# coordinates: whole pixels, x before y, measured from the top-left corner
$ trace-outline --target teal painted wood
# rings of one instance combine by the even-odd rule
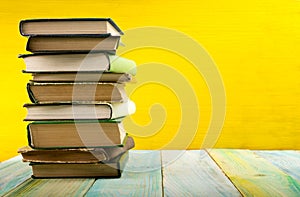
[[[65,196],[80,197],[84,195],[92,185],[94,183],[95,179],[29,179],[5,195],[5,197],[26,196]]]
[[[216,164],[209,156],[204,150],[191,151],[162,151],[163,173],[163,177],[164,195],[173,197],[174,196],[212,196],[216,197],[221,196],[242,196],[239,192]]]
[[[265,159],[255,154],[254,152],[246,150],[220,149],[216,149],[214,150],[210,150],[209,153],[212,157],[223,170],[239,190],[244,196],[265,196],[280,197],[284,196],[289,197],[298,197],[300,194],[300,182],[299,182],[288,175],[275,166]]]
[[[290,150],[286,151],[255,151],[255,153],[269,161],[273,164],[292,177],[297,180],[300,181],[300,151],[295,151]]]
[[[14,188],[26,180],[29,179],[32,173],[31,168],[28,163],[26,163],[22,162],[22,158],[20,155],[15,157],[1,163],[0,164],[0,196],[1,196],[7,192]]]
[[[153,197],[158,196],[162,196],[162,185],[161,168],[160,151],[135,151],[131,150],[129,153],[129,159],[120,179],[98,179],[90,189],[85,196],[91,197],[106,196],[149,196]]]

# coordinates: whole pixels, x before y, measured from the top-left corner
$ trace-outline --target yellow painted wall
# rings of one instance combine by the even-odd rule
[[[30,18],[73,17],[111,17],[124,30],[144,26],[161,26],[176,29],[191,36],[207,50],[216,63],[223,79],[226,92],[226,118],[221,135],[214,147],[264,149],[300,149],[300,31],[300,0],[263,0],[241,1],[235,0],[223,1],[219,0],[159,1],[103,1],[99,0],[73,1],[64,0],[60,1],[49,0],[45,1],[7,1],[1,1],[0,18],[1,22],[0,53],[1,68],[0,87],[1,91],[0,160],[4,160],[15,155],[18,148],[26,144],[26,124],[21,121],[27,112],[22,107],[23,103],[29,102],[25,88],[29,76],[20,73],[24,66],[23,62],[17,58],[17,54],[25,52],[26,39],[20,36],[18,30],[18,24],[21,19]],[[143,86],[130,96],[136,102],[138,109],[132,119],[136,124],[145,125],[152,119],[147,112],[153,101],[163,104],[167,113],[166,121],[163,127],[155,133],[144,133],[143,128],[139,131],[134,130],[128,131],[136,138],[136,149],[156,149],[165,145],[175,136],[181,116],[179,107],[181,100],[175,96],[173,92],[160,84],[151,84]],[[139,65],[149,62],[159,62],[170,65],[188,79],[198,99],[201,114],[199,127],[192,143],[189,148],[198,149],[201,145],[202,139],[208,127],[211,113],[209,91],[200,75],[196,74],[188,62],[172,53],[156,49],[145,49],[128,52],[124,56],[135,60]],[[133,128],[131,120],[126,120],[129,130]],[[160,117],[152,117],[155,121],[161,121]],[[154,115],[162,115],[155,112]]]

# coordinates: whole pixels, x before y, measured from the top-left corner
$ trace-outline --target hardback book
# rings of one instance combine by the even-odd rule
[[[127,162],[129,157],[129,153],[127,151],[114,159],[106,162],[92,163],[86,164],[88,163],[37,163],[31,162],[30,164],[32,168],[33,178],[101,178],[117,178],[121,177],[121,174]]]
[[[95,121],[87,122],[78,122],[62,122],[34,123],[28,124],[27,129],[28,143],[30,147],[39,149],[44,148],[66,148],[99,147],[107,147],[124,146],[126,139],[127,134],[126,133],[121,122],[99,122]]]
[[[124,73],[134,75],[136,74],[136,65],[134,61],[121,57],[114,55],[109,55],[106,53],[98,53],[71,53],[67,54],[63,53],[39,54],[23,54],[18,56],[23,59],[26,65],[26,69],[25,72],[32,73],[38,73],[49,72],[53,73],[66,72],[89,72],[93,71],[98,72]]]
[[[61,83],[68,82],[101,82],[122,83],[131,82],[135,80],[131,74],[123,73],[111,73],[91,72],[54,72],[52,73],[32,73],[32,77],[31,81],[34,82],[43,82],[41,83],[50,82],[54,82],[58,83],[63,82]]]
[[[120,36],[118,35],[123,35],[123,33],[121,30],[112,19],[108,18],[59,18],[55,19],[32,19],[22,20],[19,25],[21,35],[28,36],[34,35],[55,34],[108,34]]]
[[[134,102],[133,102],[128,99],[128,101],[120,103],[107,103],[109,102],[95,103],[93,104],[88,102],[86,103],[83,102],[79,103],[64,103],[42,104],[25,104],[24,107],[26,107],[28,112],[26,118],[23,120],[28,121],[32,121],[55,120],[91,120],[95,119],[104,120],[121,118],[134,113],[135,111],[135,106]]]
[[[95,35],[91,36],[83,35],[41,35],[37,36],[30,36],[27,42],[26,50],[35,53],[39,52],[41,53],[62,52],[60,53],[71,52],[105,52],[115,54],[117,49],[119,45],[120,37],[118,36],[111,36]]]
[[[27,89],[30,100],[34,103],[50,103],[57,102],[55,103],[66,102],[71,102],[69,101],[75,102],[86,101],[84,102],[90,101],[97,102],[101,101],[114,102],[124,102],[128,99],[124,88],[125,86],[124,84],[116,83],[95,83],[89,82],[91,83],[84,82],[80,83],[75,83],[27,83]]]
[[[21,147],[17,152],[22,154],[23,160],[24,162],[47,163],[95,163],[107,161],[111,160],[129,150],[134,147],[134,141],[132,137],[128,136],[127,140],[123,147],[115,147],[93,148],[82,148],[60,149],[33,149],[29,146]]]

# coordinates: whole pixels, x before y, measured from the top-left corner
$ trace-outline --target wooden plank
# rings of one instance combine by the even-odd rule
[[[300,152],[298,151],[286,150],[288,151],[255,151],[255,153],[264,158],[279,168],[287,174],[296,179],[299,181],[300,181]]]
[[[7,194],[5,196],[45,196],[45,195],[50,196],[82,196],[86,193],[93,183],[94,183],[95,179],[29,179],[11,191]]]
[[[31,168],[28,163],[21,162],[22,158],[20,155],[15,157],[1,163],[0,164],[0,178],[1,176],[0,183],[0,196],[4,194],[17,186],[26,180],[29,179],[32,173]]]
[[[230,181],[223,173],[213,160],[209,156],[204,150],[199,150],[195,151],[189,150],[191,151],[162,151],[163,171],[163,180],[164,192],[165,196],[242,196]]]
[[[94,197],[103,196],[162,196],[162,185],[161,168],[160,151],[129,151],[129,159],[127,164],[124,170],[121,178],[117,179],[98,179],[90,189],[86,196],[96,196]]]
[[[244,196],[290,196],[299,196],[300,192],[300,183],[285,173],[263,158],[260,157],[253,152],[246,150],[214,149],[216,150],[210,150],[209,153],[212,157],[222,169]]]

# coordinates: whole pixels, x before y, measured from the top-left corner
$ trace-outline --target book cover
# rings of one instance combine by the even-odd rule
[[[30,36],[27,42],[26,50],[34,53],[38,52],[39,53],[59,53],[88,52],[92,51],[95,52],[104,52],[112,54],[115,54],[120,42],[120,36],[110,36],[109,34],[95,35],[78,35],[66,34],[64,35],[44,35]]]
[[[82,102],[80,101],[89,102],[126,102],[128,99],[124,88],[125,86],[124,84],[116,83],[101,83],[85,82],[77,83],[79,82],[73,83],[57,83],[53,82],[45,83],[36,83],[32,82],[27,84],[27,90],[30,100],[34,103],[52,103],[75,102]]]
[[[80,120],[103,119],[118,119],[125,116],[133,114],[136,110],[134,102],[128,100],[127,102],[119,103],[110,103],[106,102],[94,103],[89,102],[71,103],[72,102],[64,103],[46,103],[40,104],[42,103],[34,104],[30,103],[24,105],[28,112],[24,120],[27,121],[35,121],[52,120],[50,121],[59,120]]]
[[[72,163],[74,164],[56,163],[37,163],[31,162],[30,164],[32,168],[33,173],[32,177],[35,178],[117,178],[121,177],[122,172],[129,158],[128,151],[110,161],[96,163],[86,164]]]
[[[25,36],[29,36],[43,34],[50,34],[50,32],[53,34],[66,34],[66,32],[76,34],[84,32],[86,34],[103,34],[107,33],[120,35],[124,34],[114,21],[110,18],[46,18],[42,19],[31,19],[21,20],[19,24],[19,31],[21,35]],[[81,23],[83,25],[77,25]]]
[[[127,140],[127,134],[121,122],[116,123],[112,122],[97,122],[87,121],[85,122],[75,122],[77,123],[68,122],[56,124],[51,122],[47,123],[40,124],[36,123],[32,124],[28,124],[27,129],[28,144],[31,148],[44,149],[63,149],[68,148],[101,147],[121,147],[125,145]]]
[[[127,73],[132,75],[136,75],[136,65],[134,61],[121,57],[115,55],[111,55],[104,52],[93,52],[89,53],[83,52],[61,53],[56,53],[54,52],[50,54],[47,53],[22,54],[18,57],[23,59],[26,65],[25,73],[47,73],[84,72],[99,72],[122,73]]]
[[[23,160],[24,162],[47,163],[95,163],[107,161],[111,160],[123,153],[133,148],[135,144],[132,137],[128,136],[127,140],[123,147],[114,147],[92,148],[71,148],[65,149],[67,148],[61,149],[32,149],[31,147],[27,146],[18,149],[18,153],[22,153]]]

